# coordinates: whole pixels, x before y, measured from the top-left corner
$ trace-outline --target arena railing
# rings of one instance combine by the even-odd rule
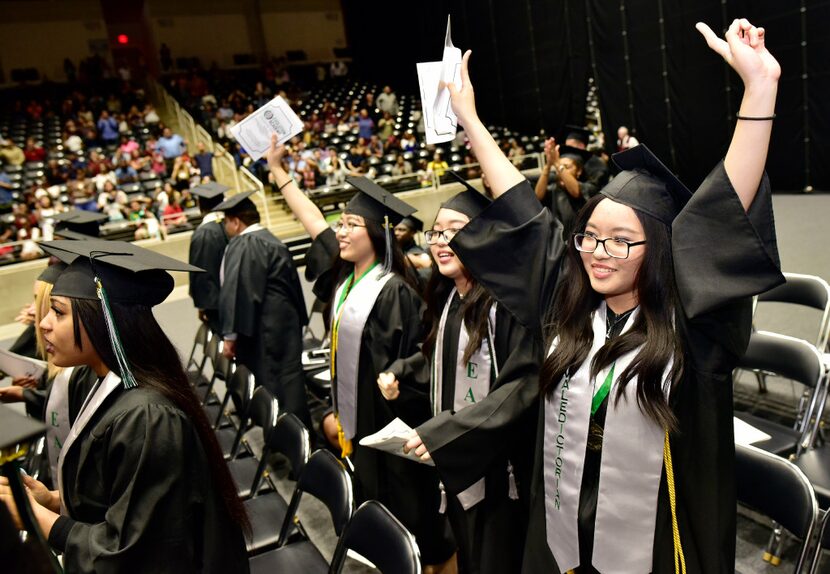
[[[265,226],[270,228],[271,224],[270,211],[268,207],[268,202],[263,182],[246,168],[247,167],[241,166],[238,171],[243,182],[249,182],[254,188],[262,200],[264,208],[264,214]],[[239,189],[240,193],[242,190],[240,187]]]

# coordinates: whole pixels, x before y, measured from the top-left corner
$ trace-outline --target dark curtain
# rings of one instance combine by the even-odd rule
[[[414,3],[342,1],[348,37],[355,58],[354,69],[359,76],[378,84],[388,83],[415,94],[417,87],[415,62],[440,59],[447,14],[452,14],[455,46],[473,50],[471,73],[480,114],[485,123],[503,125],[522,132],[561,135],[565,123],[584,124],[588,77],[593,77],[597,84],[607,149],[614,152],[617,126],[626,125],[693,189],[725,154],[742,95],[742,82],[705,43],[693,25],[700,20],[721,33],[735,17],[744,16],[767,29],[767,45],[783,67],[768,167],[775,190],[830,189],[830,167],[819,134],[830,134],[830,36],[825,31],[830,21],[830,0],[573,0],[430,0]]]

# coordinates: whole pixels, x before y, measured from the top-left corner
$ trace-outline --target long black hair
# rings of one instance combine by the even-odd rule
[[[139,305],[126,305],[110,301],[113,318],[132,371],[140,386],[152,388],[169,399],[182,410],[195,427],[208,460],[214,483],[218,487],[229,516],[246,534],[250,534],[250,524],[245,508],[238,495],[235,483],[231,476],[219,445],[207,417],[189,383],[177,351],[156,321],[150,307]],[[82,345],[80,327],[82,323],[92,345],[106,366],[119,374],[118,364],[110,342],[100,301],[71,298],[75,344],[80,349]]]
[[[466,364],[488,335],[489,313],[493,303],[493,298],[487,290],[473,279],[466,270],[463,271],[471,287],[464,297],[460,311],[463,316],[464,325],[469,335],[469,339],[463,355],[462,361]],[[432,265],[432,272],[425,290],[425,298],[427,305],[425,320],[431,327],[429,332],[422,345],[422,351],[428,357],[432,357],[436,344],[441,314],[455,283],[453,279],[443,276],[438,269],[437,263],[433,260]]]
[[[637,379],[637,402],[642,412],[662,427],[675,430],[676,421],[663,392],[664,372],[670,360],[674,361],[669,377],[673,388],[679,382],[683,371],[683,358],[681,340],[674,328],[674,314],[680,310],[673,272],[670,229],[666,224],[633,209],[643,227],[648,244],[635,281],[640,311],[629,331],[605,344],[597,353],[591,364],[591,378],[624,354],[640,348],[630,365],[621,373],[615,399],[619,401],[632,377]],[[563,274],[566,279],[559,287],[546,330],[549,343],[558,337],[557,347],[545,360],[540,376],[540,390],[543,395],[552,395],[565,373],[574,374],[588,356],[594,339],[592,315],[604,297],[592,288],[581,258],[572,241],[568,242]],[[598,194],[586,203],[577,215],[574,226],[575,232],[582,232],[598,203],[607,198]]]

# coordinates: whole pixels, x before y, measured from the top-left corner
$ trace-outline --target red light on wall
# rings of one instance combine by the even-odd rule
[[[128,36],[125,34],[119,34],[117,37],[117,42],[120,44],[126,44],[130,41],[129,40]]]

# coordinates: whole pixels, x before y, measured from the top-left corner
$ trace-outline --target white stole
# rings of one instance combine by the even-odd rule
[[[61,370],[54,378],[51,384],[44,413],[47,426],[46,437],[47,452],[51,474],[54,481],[58,475],[58,461],[60,452],[68,436],[70,428],[69,413],[69,391],[68,386],[74,367],[70,367]]]
[[[58,485],[61,501],[61,514],[67,515],[66,498],[66,491],[63,481],[63,467],[66,456],[79,436],[106,399],[113,392],[121,386],[121,378],[114,371],[110,371],[105,378],[97,383],[89,393],[77,418],[71,428],[68,437],[61,450],[58,462]]]
[[[344,282],[336,291],[331,315],[332,326],[338,320],[335,360],[335,390],[333,394],[334,408],[338,416],[346,438],[350,440],[354,438],[356,431],[357,405],[357,390],[359,366],[359,360],[363,331],[368,318],[382,289],[393,276],[392,272],[384,274],[382,265],[377,265],[356,283],[348,294],[339,311],[336,306],[349,282]]]
[[[617,358],[614,369],[616,376],[609,393],[604,429],[592,562],[593,567],[604,574],[644,574],[651,571],[658,496],[663,464],[664,430],[641,412],[636,399],[637,380],[630,380],[621,399],[616,401],[616,389],[619,378],[639,352],[639,348]],[[594,340],[589,354],[575,374],[566,376],[551,396],[545,400],[544,463],[545,512],[547,542],[560,570],[564,572],[579,567],[578,511],[593,392],[606,378],[612,366],[602,369],[592,381],[589,368],[595,355],[606,342],[606,305],[604,301],[593,314]],[[668,377],[674,364],[670,361],[664,372],[664,391],[667,396],[670,389]],[[623,334],[634,324],[639,308],[628,318]],[[549,352],[554,350],[558,341],[554,341]]]
[[[488,335],[467,363],[463,363],[463,356],[469,341],[469,334],[463,321],[461,322],[455,368],[455,384],[453,410],[456,412],[477,403],[488,395],[490,390],[490,373],[492,368],[498,378],[498,368],[493,347],[496,315],[496,303],[490,307],[488,319]],[[450,307],[457,290],[454,286],[445,304],[439,323],[435,348],[433,354],[433,364],[431,382],[431,397],[434,417],[442,411],[443,375],[443,356],[444,332]],[[481,479],[456,496],[465,511],[471,508],[483,500],[485,496],[485,478]]]

